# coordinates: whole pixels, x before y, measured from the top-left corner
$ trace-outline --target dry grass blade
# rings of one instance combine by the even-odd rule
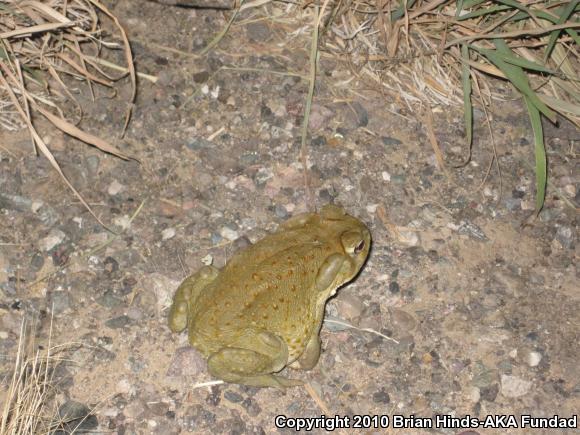
[[[66,184],[73,192],[96,220],[105,228],[112,232],[100,219],[94,212],[82,196],[70,182],[65,175],[50,150],[37,132],[30,119],[25,112],[12,89],[8,84],[4,75],[5,74],[14,79],[14,77],[6,66],[0,61],[0,82],[7,91],[14,105],[26,123],[32,138],[35,145],[49,161],[53,167],[58,173]],[[20,92],[25,93],[22,88]]]
[[[0,113],[0,125],[13,125],[16,113],[20,118],[20,124],[28,128],[33,143],[50,162],[66,184],[101,225],[107,228],[65,176],[53,155],[38,133],[33,120],[35,112],[41,114],[54,126],[69,135],[110,154],[126,160],[130,158],[108,142],[82,130],[67,119],[71,119],[71,108],[76,111],[76,121],[82,117],[82,108],[68,88],[64,76],[83,79],[94,99],[94,85],[110,87],[126,74],[116,78],[109,76],[96,66],[94,58],[85,53],[99,54],[100,58],[120,47],[117,43],[104,40],[107,36],[100,28],[98,11],[110,18],[120,34],[132,90],[123,131],[127,125],[136,95],[136,75],[129,42],[124,30],[115,16],[97,0],[58,0],[28,1],[6,0],[0,6],[0,63],[2,74],[0,90],[0,102],[7,100],[8,111]],[[60,93],[53,89],[54,85],[65,92]]]
[[[345,8],[333,18],[332,33],[336,39],[327,41],[327,49],[333,52],[335,59],[353,67],[353,76],[380,84],[381,91],[406,104],[411,112],[417,111],[414,106],[433,107],[437,105],[463,105],[467,137],[470,144],[473,132],[472,105],[484,100],[488,105],[491,98],[506,98],[490,92],[492,79],[508,80],[523,97],[552,122],[556,122],[558,113],[580,126],[580,105],[579,52],[580,38],[577,31],[580,27],[577,17],[580,7],[578,0],[520,2],[513,0],[439,0],[428,2],[382,0],[376,3],[355,0],[349,8]],[[441,167],[442,160],[432,135],[429,135]],[[537,178],[542,185],[543,165],[539,164]],[[537,155],[537,161],[542,161],[541,155]],[[543,189],[538,189],[539,195],[543,195]]]
[[[70,349],[70,345],[60,346],[51,345],[52,327],[49,332],[48,343],[45,347],[37,346],[32,331],[35,329],[24,320],[21,325],[20,335],[11,378],[4,398],[0,428],[0,435],[46,434],[53,433],[59,426],[55,418],[59,415],[55,398],[55,382],[53,376],[55,369],[58,365],[67,361],[63,353]]]

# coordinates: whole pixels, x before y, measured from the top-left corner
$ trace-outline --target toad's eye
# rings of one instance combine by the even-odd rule
[[[365,247],[365,242],[366,241],[362,240],[355,246],[354,251],[354,253],[357,254],[361,252]]]

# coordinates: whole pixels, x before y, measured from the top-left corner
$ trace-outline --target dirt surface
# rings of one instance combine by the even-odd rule
[[[299,417],[372,415],[391,417],[389,429],[357,429],[357,433],[392,432],[393,415],[422,417],[516,415],[573,417],[580,410],[580,293],[578,287],[578,214],[564,200],[578,205],[577,129],[567,126],[548,130],[547,148],[551,173],[546,206],[537,220],[530,219],[534,207],[533,138],[524,109],[518,101],[493,106],[493,128],[502,174],[502,192],[496,168],[480,188],[492,156],[491,139],[478,111],[472,161],[459,169],[452,168],[466,156],[461,110],[434,107],[435,132],[447,162],[447,173],[439,169],[421,113],[383,96],[352,76],[345,65],[323,54],[312,114],[308,149],[312,200],[308,197],[300,162],[300,133],[308,85],[309,16],[302,23],[278,9],[252,9],[241,14],[229,33],[207,57],[193,56],[226,24],[227,13],[166,7],[151,2],[116,2],[112,10],[127,27],[139,71],[160,77],[155,85],[141,78],[137,104],[125,138],[118,139],[126,106],[98,87],[95,105],[85,88],[79,95],[85,106],[85,128],[110,140],[142,163],[126,162],[98,152],[40,124],[65,172],[102,219],[120,234],[114,237],[87,213],[44,158],[34,157],[27,134],[2,134],[0,153],[0,344],[3,376],[10,374],[23,317],[36,319],[39,340],[46,340],[52,318],[52,343],[74,342],[69,361],[55,373],[59,404],[88,406],[96,418],[85,421],[85,429],[101,433],[290,433],[275,426],[275,416]],[[289,373],[310,385],[282,391],[229,385],[194,386],[211,380],[201,358],[187,344],[187,336],[170,334],[166,321],[168,304],[179,282],[211,258],[218,268],[248,239],[254,242],[291,215],[335,202],[368,224],[374,243],[370,258],[356,281],[343,288],[327,307],[327,318],[354,325],[357,329],[327,321],[322,330],[323,355],[313,371]],[[547,433],[546,429],[413,428],[407,433]],[[125,98],[130,91],[127,85],[119,90]]]

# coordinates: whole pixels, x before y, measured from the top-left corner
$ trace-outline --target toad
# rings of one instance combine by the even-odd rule
[[[207,358],[209,372],[215,377],[227,382],[254,386],[284,388],[303,384],[301,380],[291,379],[276,374],[286,367],[308,370],[315,366],[320,356],[321,346],[319,335],[324,315],[326,301],[335,294],[338,288],[356,276],[367,258],[371,242],[370,232],[364,223],[334,205],[327,205],[318,213],[303,213],[287,220],[276,231],[234,255],[221,270],[208,265],[184,280],[177,290],[169,314],[169,326],[172,331],[179,332],[188,329],[190,343]]]

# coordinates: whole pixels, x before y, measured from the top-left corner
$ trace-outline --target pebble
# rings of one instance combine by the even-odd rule
[[[386,171],[382,171],[381,175],[383,180],[388,182],[391,181],[391,177],[390,173]]]
[[[224,238],[230,241],[232,241],[236,240],[239,236],[238,232],[230,227],[225,226],[220,229],[220,235]]]
[[[39,248],[45,251],[49,251],[59,244],[63,242],[67,235],[63,231],[56,229],[52,229],[47,236],[39,241]]]
[[[89,407],[82,403],[73,400],[69,400],[61,405],[58,410],[58,420],[63,425],[64,433],[72,433],[72,431],[82,433],[94,430],[98,427],[98,421],[95,415],[92,415]]]
[[[288,212],[285,206],[281,204],[277,204],[275,207],[275,213],[278,218],[282,219],[286,219],[288,216]]]
[[[165,229],[164,229],[161,234],[162,236],[162,240],[168,240],[172,238],[176,235],[176,232],[174,228],[170,227]]]
[[[106,326],[113,329],[119,329],[124,327],[131,323],[131,319],[126,315],[122,315],[111,319],[105,322],[105,327]]]
[[[399,242],[408,246],[417,246],[419,243],[419,237],[417,233],[418,232],[413,231],[399,230],[398,232],[398,236],[397,238]]]
[[[247,35],[250,40],[254,42],[264,43],[270,39],[272,35],[272,32],[270,28],[266,23],[262,22],[253,22],[246,26]]]
[[[473,403],[478,403],[481,397],[480,389],[476,387],[469,387],[466,392],[466,395],[467,399]]]
[[[531,367],[537,367],[542,359],[542,354],[536,351],[530,351],[526,356],[526,363]]]
[[[169,377],[189,376],[194,377],[200,376],[206,371],[207,365],[205,358],[194,348],[190,345],[182,347],[176,349],[166,374]]]
[[[173,280],[159,273],[152,273],[144,277],[143,281],[144,291],[155,296],[157,313],[160,314],[171,306],[173,294],[181,282],[177,280]]]
[[[131,384],[128,379],[124,378],[117,383],[116,388],[116,392],[120,394],[130,394],[134,392],[134,388]]]
[[[375,204],[377,203],[373,204],[370,204],[366,206],[366,211],[371,214],[375,213],[377,209],[379,204]]]
[[[395,147],[402,144],[403,143],[399,140],[398,139],[386,136],[382,136],[381,139],[383,145],[390,147]]]
[[[397,331],[404,331],[406,332],[411,331],[417,327],[417,321],[414,316],[404,311],[397,308],[390,308],[389,312],[391,316],[391,323]]]
[[[58,315],[66,311],[70,308],[71,302],[71,298],[68,292],[64,291],[56,291],[51,293],[49,299],[49,306],[53,314]]]
[[[124,216],[115,217],[117,218],[113,219],[113,224],[119,227],[123,230],[128,230],[131,226],[131,221],[129,216],[127,215],[122,215]]]
[[[86,163],[89,174],[89,175],[94,177],[97,173],[99,168],[100,162],[100,161],[99,157],[95,155],[91,155],[86,158]]]
[[[568,248],[572,246],[574,240],[574,236],[573,231],[570,227],[564,226],[558,226],[558,227],[555,238],[561,243],[563,247]]]
[[[31,205],[31,209],[33,213],[36,213],[43,207],[44,203],[42,200],[33,200]]]
[[[361,299],[352,293],[345,292],[340,294],[337,299],[335,303],[339,317],[346,319],[351,321],[359,317],[364,309],[364,305]]]
[[[532,381],[527,381],[516,376],[506,375],[501,375],[501,394],[507,397],[511,398],[515,398],[520,397],[526,395],[529,391],[532,385]]]
[[[114,196],[122,192],[125,188],[126,187],[117,181],[118,180],[113,180],[110,184],[107,191],[109,195]]]

